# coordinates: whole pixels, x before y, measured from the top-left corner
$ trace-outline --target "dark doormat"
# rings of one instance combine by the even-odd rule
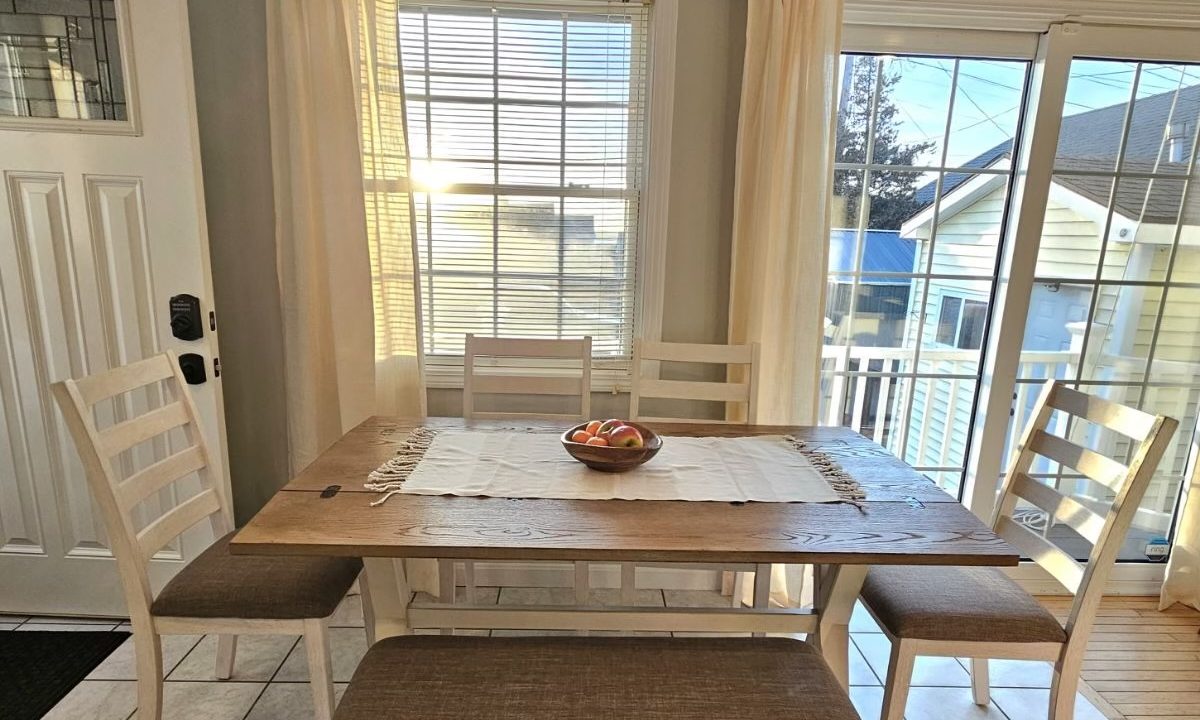
[[[37,720],[48,712],[131,634],[127,632],[0,631],[0,717],[4,720]]]

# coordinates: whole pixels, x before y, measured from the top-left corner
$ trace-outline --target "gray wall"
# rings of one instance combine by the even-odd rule
[[[287,479],[287,436],[278,278],[276,274],[267,88],[265,6],[250,0],[189,0],[198,112],[222,366],[233,493],[238,522],[248,519]],[[687,0],[681,4],[678,30],[668,240],[663,336],[668,342],[725,342],[733,192],[733,174],[745,26],[745,0]],[[429,389],[430,415],[460,415],[461,390]],[[625,415],[628,409],[627,394],[594,393],[593,415],[605,417]],[[664,367],[664,376],[719,379],[718,370]],[[530,406],[529,411],[569,411],[549,406]],[[674,409],[646,408],[651,412],[674,413]]]
[[[276,267],[274,214],[267,83],[265,3],[243,0],[189,0],[189,6],[198,116],[219,341],[233,499],[237,520],[244,523],[288,478],[288,450],[280,305]]]

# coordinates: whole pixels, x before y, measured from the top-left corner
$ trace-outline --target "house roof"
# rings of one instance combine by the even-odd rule
[[[1136,99],[1122,169],[1131,172],[1153,172],[1180,175],[1180,181],[1158,179],[1154,181],[1136,178],[1122,178],[1117,189],[1115,207],[1117,212],[1135,221],[1172,224],[1176,222],[1187,170],[1187,162],[1171,162],[1168,143],[1163,141],[1168,124],[1185,123],[1183,157],[1189,157],[1197,119],[1200,114],[1200,85]],[[1112,180],[1105,176],[1072,175],[1071,171],[1113,171],[1129,103],[1122,103],[1062,118],[1054,182],[1104,207],[1108,206]],[[1013,140],[1008,139],[965,163],[967,168],[986,168],[1011,157]],[[942,188],[943,198],[972,177],[964,173],[946,173]],[[922,210],[933,203],[936,183],[929,183],[915,191]],[[1189,207],[1184,216],[1200,215]]]
[[[912,273],[917,243],[910,239],[901,238],[897,230],[867,230],[864,234],[864,246],[862,256],[862,272],[867,273]],[[857,230],[834,228],[831,233],[829,268],[832,273],[849,272],[854,270]],[[874,284],[909,284],[910,280],[906,278],[879,279],[870,280]]]

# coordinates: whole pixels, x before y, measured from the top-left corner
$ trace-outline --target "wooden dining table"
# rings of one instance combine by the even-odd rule
[[[844,686],[848,681],[848,624],[855,601],[870,565],[1016,566],[1020,554],[950,495],[876,443],[846,428],[695,424],[657,424],[654,429],[670,443],[670,436],[741,436],[789,434],[830,457],[865,490],[866,499],[856,503],[794,503],[520,499],[399,494],[374,507],[380,495],[363,487],[370,472],[392,457],[414,428],[561,432],[561,425],[529,420],[467,422],[450,418],[411,419],[372,417],[353,429],[279,491],[231,541],[232,553],[364,557],[377,638],[407,633],[414,628],[490,628],[561,630],[657,630],[703,632],[805,633],[820,649]],[[753,607],[730,609],[525,607],[507,608],[455,603],[452,580],[441,578],[450,595],[434,603],[414,602],[402,558],[439,558],[444,572],[448,561],[587,561],[595,563],[683,563],[756,570]],[[815,566],[812,609],[769,607],[766,601],[772,564]]]

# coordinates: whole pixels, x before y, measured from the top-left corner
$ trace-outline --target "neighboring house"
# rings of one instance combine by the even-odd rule
[[[1113,170],[1128,106],[1120,104],[1064,118],[1039,255],[1026,332],[1021,378],[1074,377],[1093,291],[1090,285],[1071,284],[1072,279],[1094,280],[1102,261],[1101,280],[1164,280],[1180,213],[1185,221],[1171,279],[1175,282],[1200,282],[1200,199],[1185,197],[1187,171],[1200,103],[1200,86],[1140,99],[1136,101],[1122,170],[1179,174],[1180,180],[1120,178],[1114,195],[1110,177],[1068,173]],[[936,372],[975,374],[974,352],[981,348],[1007,190],[1005,175],[947,174],[936,206],[937,228],[933,234],[936,186],[930,183],[916,191],[923,207],[903,224],[899,237],[915,240],[918,267],[926,264],[933,236],[932,273],[978,276],[981,280],[931,280],[922,341]],[[1117,383],[1143,380],[1162,293],[1158,288],[1100,284],[1083,376]],[[916,465],[940,466],[965,456],[964,433],[943,433],[946,426],[967,427],[972,403],[952,395],[974,392],[973,381],[937,381],[916,384],[911,425],[925,430],[910,434],[905,456]],[[1153,378],[1190,383],[1200,382],[1200,288],[1171,288],[1158,335]],[[1155,411],[1195,418],[1195,390],[1153,387]],[[1000,168],[1011,163],[1011,139],[972,159],[967,167]],[[1172,475],[1183,474],[1189,445],[1188,438],[1179,439]],[[1136,404],[1140,389],[1112,388],[1110,398]],[[917,313],[920,298],[911,298],[910,313]],[[941,438],[950,438],[954,447],[940,447]],[[905,331],[915,336],[919,324],[914,322]],[[1102,254],[1102,238],[1107,231],[1108,243]],[[1190,435],[1189,422],[1180,431]]]

